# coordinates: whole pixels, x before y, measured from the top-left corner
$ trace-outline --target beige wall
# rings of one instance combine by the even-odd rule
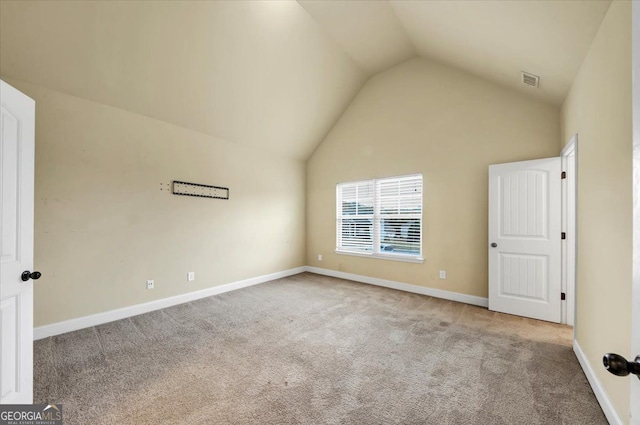
[[[534,100],[451,68],[422,59],[413,59],[370,79],[307,163],[307,265],[486,297],[488,292],[487,273],[487,229],[488,165],[497,163],[557,156],[560,132],[558,108]],[[340,182],[406,174],[424,173],[424,265],[335,254],[335,185]],[[437,279],[440,269],[447,270],[447,280]],[[323,254],[323,262],[317,260],[317,254]]]
[[[305,263],[305,174],[303,161],[278,157],[265,151],[228,142],[157,120],[8,78],[9,83],[36,100],[35,268],[44,274],[35,285],[35,327],[301,266]],[[161,184],[175,180],[230,187],[230,201],[179,196],[160,190]],[[155,290],[146,290],[146,279],[155,279]],[[197,273],[195,282],[187,282],[187,271]]]
[[[574,82],[571,91],[562,108],[563,145],[573,134],[578,133],[577,266],[577,339],[623,421],[629,421],[629,380],[615,377],[601,367],[602,355],[607,352],[616,352],[632,358],[630,350],[632,247],[632,187],[631,54],[631,7],[629,2],[613,2]]]

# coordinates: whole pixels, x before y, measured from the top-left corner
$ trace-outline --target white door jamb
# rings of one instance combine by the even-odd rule
[[[577,165],[578,135],[574,134],[561,153],[562,163],[562,170],[566,176],[562,181],[562,230],[565,234],[567,239],[563,240],[562,249],[562,292],[566,294],[566,300],[562,304],[562,319],[561,323],[574,326],[574,335],[575,333],[576,273],[577,226],[576,228],[577,206]]]

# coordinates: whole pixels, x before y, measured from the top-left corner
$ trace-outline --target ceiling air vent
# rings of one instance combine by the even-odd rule
[[[523,84],[537,88],[539,87],[539,77],[535,75],[523,71],[521,72],[522,76],[522,82]]]

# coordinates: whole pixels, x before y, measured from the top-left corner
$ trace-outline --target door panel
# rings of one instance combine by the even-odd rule
[[[519,255],[500,253],[500,263],[502,267],[501,274],[501,293],[505,295],[534,300],[539,300],[546,301],[547,294],[546,287],[546,279],[544,278],[547,274],[548,264],[548,257],[544,256],[525,255],[517,254]]]
[[[15,347],[19,346],[19,341],[18,336],[19,332],[19,319],[18,314],[20,301],[18,296],[6,297],[1,301],[0,308],[1,314],[0,318],[2,325],[2,366],[1,375],[2,381],[2,393],[1,395],[3,399],[18,391],[19,387],[19,375],[16,368],[17,360]]]
[[[34,133],[35,104],[31,99],[0,80],[0,195],[1,203],[0,210],[1,226],[0,278],[0,374],[0,404],[32,404],[32,383],[33,305],[33,281],[22,282],[21,275],[24,270],[32,270],[33,262]]]
[[[547,184],[547,173],[534,170],[525,170],[499,177],[498,182],[503,206],[500,211],[503,215],[500,224],[500,236],[504,238],[529,239],[541,239],[545,240],[549,238],[545,206],[545,200]]]
[[[3,104],[1,115],[2,121],[1,126],[2,138],[3,142],[1,156],[2,154],[2,188],[1,188],[3,208],[2,213],[2,260],[5,265],[19,260],[19,252],[17,216],[18,198],[18,178],[19,144],[18,135],[20,122],[8,109],[6,109]]]
[[[489,169],[489,309],[496,311],[560,323],[561,309],[561,196],[560,188],[561,158],[548,159],[493,165]]]

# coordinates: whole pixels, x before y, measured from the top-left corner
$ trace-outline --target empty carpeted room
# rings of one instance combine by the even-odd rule
[[[2,262],[0,288],[0,425],[36,416],[57,424],[597,424],[640,425],[640,131],[640,2],[615,0],[451,0],[122,1],[0,0],[1,210]]]

